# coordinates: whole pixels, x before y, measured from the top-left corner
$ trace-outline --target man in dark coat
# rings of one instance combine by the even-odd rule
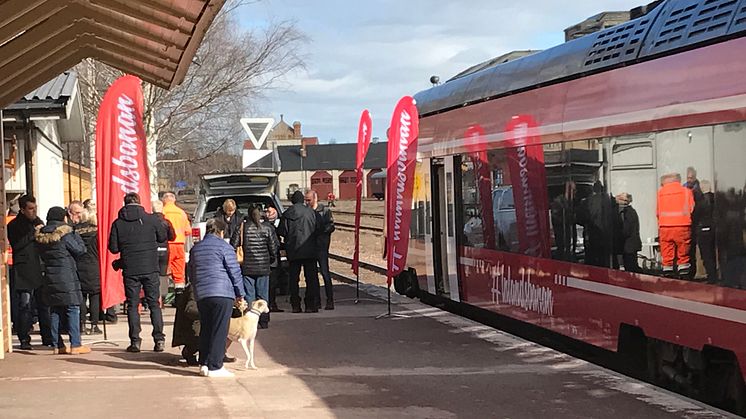
[[[33,322],[34,305],[36,305],[43,344],[50,347],[57,342],[52,342],[50,324],[50,315],[49,308],[42,301],[40,289],[43,283],[41,263],[35,243],[35,233],[45,225],[37,215],[37,205],[34,196],[24,195],[19,200],[20,214],[7,225],[7,233],[14,259],[14,290],[18,308],[17,320],[15,327],[20,343],[20,349],[27,350],[32,350],[30,332]]]
[[[194,297],[193,287],[188,283],[183,293],[178,294],[175,300],[176,310],[173,333],[172,343],[172,347],[183,346],[182,351],[182,356],[190,367],[199,365],[196,355],[199,349],[200,319],[198,307],[197,303]],[[190,277],[188,271],[186,276]]]
[[[718,278],[716,258],[715,240],[716,236],[714,215],[715,203],[715,199],[711,183],[704,179],[700,184],[702,197],[699,202],[695,193],[695,212],[697,244],[698,245],[707,276],[707,282],[713,284],[718,282]]]
[[[281,267],[281,244],[277,235],[276,224],[279,224],[278,213],[274,207],[271,206],[267,208],[264,221],[271,230],[272,237],[275,244],[276,251],[275,262],[271,264],[270,268],[269,299],[269,304],[270,312],[285,312],[277,306],[276,300],[277,288],[280,286],[281,274],[286,271]]]
[[[85,244],[79,234],[75,232],[71,226],[65,223],[66,209],[59,207],[54,207],[49,210],[47,217],[48,224],[36,233],[36,243],[45,268],[45,278],[42,290],[44,301],[51,309],[51,335],[52,341],[55,345],[55,353],[85,354],[91,352],[90,348],[82,346],[80,331],[80,304],[83,303],[75,258],[81,256],[86,253]],[[62,325],[66,326],[69,336],[71,346],[69,350],[63,345],[60,335],[60,329]]]
[[[277,231],[278,236],[283,237],[289,263],[289,273],[290,296],[293,313],[301,313],[299,290],[300,271],[302,266],[306,282],[305,303],[306,312],[313,313],[318,312],[318,302],[319,288],[317,264],[318,245],[316,237],[320,229],[316,214],[314,210],[304,205],[304,194],[300,191],[296,191],[293,195],[291,201],[294,204],[283,213]]]
[[[329,251],[331,239],[331,235],[335,230],[334,220],[332,212],[330,208],[320,203],[316,191],[311,190],[305,194],[305,203],[317,213],[317,221],[320,225],[320,230],[317,236],[318,253],[317,254],[318,264],[322,278],[323,278],[326,301],[325,310],[334,310],[333,285],[329,265]],[[320,298],[320,291],[317,298],[319,305],[321,309]]]
[[[163,322],[161,309],[159,303],[159,284],[158,243],[167,241],[167,233],[162,223],[156,216],[146,213],[140,202],[140,197],[135,193],[128,193],[124,199],[124,206],[119,212],[118,219],[112,224],[108,247],[113,254],[121,254],[116,267],[123,269],[125,292],[128,308],[127,312],[131,345],[127,348],[127,352],[139,352],[141,343],[140,335],[141,329],[138,308],[140,301],[140,292],[143,288],[150,313],[150,317],[153,328],[152,336],[155,343],[154,352],[162,352],[165,348],[165,336],[163,332]]]
[[[584,226],[584,233],[586,241],[584,242],[585,254],[585,263],[589,265],[611,268],[612,264],[613,244],[615,221],[617,217],[614,200],[604,190],[604,186],[600,181],[596,181],[593,186],[593,194],[582,201],[577,216],[578,223]]]
[[[616,196],[616,201],[618,206],[619,220],[619,232],[616,238],[618,244],[618,251],[622,256],[623,264],[625,271],[635,273],[641,272],[638,262],[638,253],[642,248],[642,242],[640,236],[640,226],[639,217],[635,209],[631,206],[632,200],[632,196],[626,193],[622,193]]]
[[[86,248],[86,253],[77,258],[77,265],[83,299],[81,306],[81,330],[87,334],[101,334],[102,332],[98,326],[99,317],[101,309],[101,291],[99,265],[98,234],[97,221],[96,214],[85,211],[81,220],[82,222],[74,226],[76,232],[81,236]],[[85,323],[89,312],[91,325],[90,330],[84,330]]]

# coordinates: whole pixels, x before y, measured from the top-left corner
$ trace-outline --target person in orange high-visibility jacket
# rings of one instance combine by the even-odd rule
[[[668,174],[661,178],[661,187],[658,192],[657,203],[657,215],[659,227],[659,238],[664,274],[674,274],[674,261],[679,275],[684,276],[688,274],[691,267],[690,263],[691,229],[692,219],[695,203],[692,191],[681,184],[681,174]]]
[[[6,240],[5,263],[11,267],[11,269],[13,264],[12,251],[11,247],[9,244],[6,238]],[[12,212],[9,212],[5,217],[5,224],[7,229],[7,226],[12,220],[16,218],[16,214]]]
[[[176,235],[175,239],[169,242],[169,268],[174,284],[174,288],[179,291],[185,287],[185,270],[186,266],[185,255],[185,245],[187,238],[191,236],[191,227],[186,213],[176,205],[176,197],[174,193],[170,192],[163,195],[163,214],[173,227]]]

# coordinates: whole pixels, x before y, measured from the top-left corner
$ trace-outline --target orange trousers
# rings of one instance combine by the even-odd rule
[[[662,259],[662,263],[664,271],[672,271],[674,266],[674,259],[679,270],[683,268],[690,268],[691,226],[677,226],[675,227],[660,227],[659,232],[660,238],[660,247]]]
[[[174,284],[178,287],[185,287],[185,247],[184,243],[169,243],[169,268]]]

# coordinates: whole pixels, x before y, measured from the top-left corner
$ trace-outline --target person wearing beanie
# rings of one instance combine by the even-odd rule
[[[642,248],[642,242],[640,236],[640,226],[639,217],[635,209],[631,206],[632,200],[632,196],[627,193],[621,193],[615,197],[618,208],[620,231],[619,237],[616,238],[619,243],[618,248],[622,255],[623,264],[625,271],[635,273],[641,272],[638,262],[637,255]]]
[[[288,272],[291,304],[293,313],[301,313],[299,290],[299,283],[301,266],[303,269],[306,282],[305,305],[305,311],[311,313],[318,313],[319,283],[318,279],[317,258],[318,254],[317,243],[317,236],[320,232],[320,224],[314,210],[304,204],[304,193],[297,190],[293,195],[291,201],[294,204],[283,213],[276,233],[284,239],[285,248],[290,266]]]
[[[78,278],[76,258],[86,254],[86,247],[80,235],[69,225],[65,223],[67,212],[63,207],[52,207],[47,213],[47,225],[41,228],[35,235],[37,247],[45,268],[45,277],[42,289],[42,295],[51,312],[51,337],[54,348],[54,353],[85,354],[91,352],[90,348],[83,346],[81,341],[80,320],[80,306],[83,301],[80,282]],[[70,341],[70,348],[65,347],[60,336],[61,322],[66,326]]]

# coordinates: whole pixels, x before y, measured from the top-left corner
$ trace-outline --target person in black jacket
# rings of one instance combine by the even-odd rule
[[[619,222],[620,229],[616,239],[619,244],[617,251],[622,255],[622,259],[625,271],[630,272],[637,273],[641,272],[638,262],[638,253],[642,248],[642,242],[640,236],[640,224],[638,215],[635,209],[631,206],[632,200],[632,196],[626,193],[622,193],[616,196],[616,201],[618,206]]]
[[[172,342],[172,347],[183,346],[181,353],[188,366],[198,366],[199,364],[196,355],[199,349],[200,319],[198,307],[194,296],[193,287],[188,282],[184,292],[177,295],[175,299],[176,311],[174,323]],[[186,276],[189,277],[189,271]]]
[[[697,243],[707,276],[707,283],[718,283],[718,277],[716,259],[716,232],[714,219],[715,199],[711,183],[706,180],[702,180],[699,185],[702,196],[700,201],[695,204],[696,220],[696,229]]]
[[[52,341],[55,345],[55,353],[85,354],[91,352],[90,348],[82,346],[80,331],[80,306],[83,301],[81,293],[81,286],[79,281],[75,259],[86,253],[86,246],[79,234],[75,232],[71,226],[65,223],[66,209],[59,207],[54,207],[49,210],[47,217],[48,224],[36,233],[36,243],[45,267],[45,277],[42,293],[46,304],[51,307],[51,334]],[[66,327],[72,347],[68,350],[63,344],[60,335],[60,327],[63,323]]]
[[[269,206],[266,211],[264,221],[265,224],[270,228],[275,245],[277,249],[275,256],[276,257],[275,262],[270,265],[269,298],[269,305],[270,313],[275,312],[285,312],[277,306],[276,298],[278,286],[280,286],[281,276],[284,271],[281,267],[281,256],[280,251],[282,246],[277,235],[276,226],[279,223],[277,210],[273,207]]]
[[[215,218],[219,218],[226,223],[226,228],[225,237],[232,239],[234,235],[239,230],[241,225],[244,220],[242,213],[238,211],[236,202],[232,199],[226,199],[221,206],[216,210]]]
[[[153,328],[152,336],[155,342],[154,352],[163,352],[165,345],[165,336],[163,332],[163,322],[161,309],[159,303],[159,284],[158,243],[167,241],[167,232],[162,223],[156,216],[146,213],[140,202],[140,196],[135,193],[128,193],[124,199],[124,206],[119,212],[118,219],[112,224],[108,247],[113,254],[121,254],[116,267],[123,269],[125,292],[128,308],[127,312],[131,345],[127,348],[127,352],[139,352],[141,342],[140,335],[141,329],[138,308],[140,301],[140,292],[143,288],[150,313],[150,317]]]
[[[296,190],[290,201],[294,204],[283,213],[277,230],[278,236],[283,238],[289,264],[289,276],[290,296],[293,313],[301,313],[299,290],[299,281],[301,266],[303,269],[306,282],[305,305],[306,312],[313,313],[318,312],[318,304],[317,297],[319,293],[317,262],[318,247],[316,237],[320,229],[316,214],[312,209],[304,205],[304,193]]]
[[[593,194],[582,201],[576,215],[578,223],[584,226],[584,232],[585,264],[608,268],[612,267],[612,261],[614,237],[614,231],[617,214],[614,208],[615,204],[612,197],[604,191],[604,186],[600,181],[596,181],[593,186]]]
[[[261,299],[269,302],[269,277],[272,264],[276,262],[277,252],[277,247],[270,227],[263,223],[260,208],[255,206],[249,209],[249,214],[242,227],[235,231],[234,235],[231,239],[231,244],[235,249],[242,245],[244,257],[241,267],[245,288],[247,303],[251,305],[255,300]],[[269,313],[263,313],[260,317],[259,325],[263,328],[268,328]]]
[[[329,250],[331,239],[331,234],[335,231],[335,227],[332,212],[329,208],[320,203],[316,191],[310,189],[305,196],[305,203],[316,212],[317,217],[317,221],[320,225],[320,230],[317,236],[317,256],[318,264],[322,278],[323,278],[326,301],[325,310],[334,310],[333,286],[329,266]],[[317,299],[319,310],[321,307],[320,289]]]
[[[43,283],[42,268],[35,242],[35,233],[45,225],[37,215],[37,205],[34,196],[24,195],[19,200],[20,214],[7,225],[7,235],[13,252],[14,264],[14,286],[15,298],[18,305],[17,321],[15,327],[20,343],[20,349],[25,350],[32,350],[30,332],[33,322],[33,312],[36,305],[43,345],[50,347],[57,342],[52,341],[51,335],[49,307],[45,305],[41,297],[41,287]]]
[[[87,334],[101,334],[102,332],[98,326],[99,316],[101,309],[101,291],[99,265],[98,234],[97,221],[96,214],[85,210],[81,219],[82,222],[74,226],[77,233],[81,236],[86,248],[86,253],[77,258],[77,265],[83,300],[80,306],[81,316],[81,331]],[[85,323],[89,312],[91,326],[90,330],[85,330]]]

